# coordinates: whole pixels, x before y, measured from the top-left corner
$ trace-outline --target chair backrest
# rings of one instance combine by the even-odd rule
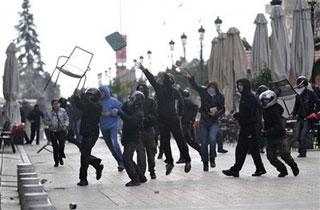
[[[76,77],[80,78],[84,76],[86,72],[91,68],[89,67],[93,57],[93,53],[92,53],[77,46],[76,46],[71,53],[64,62],[61,62],[61,59],[58,59],[57,65],[57,69],[71,77]],[[63,57],[65,56],[60,56]]]

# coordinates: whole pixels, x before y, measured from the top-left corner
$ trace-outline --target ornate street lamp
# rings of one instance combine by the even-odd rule
[[[278,5],[281,5],[282,4],[282,0],[273,0],[269,3],[273,6]]]
[[[185,48],[187,41],[187,37],[184,32],[181,36],[181,38],[183,49],[183,53],[184,57],[183,55],[184,61],[186,61],[186,48]]]
[[[315,31],[314,28],[315,30],[314,12],[315,6],[317,2],[315,1],[317,0],[308,0],[308,4],[310,5],[311,11],[311,23],[313,35],[315,35]]]
[[[201,79],[201,84],[203,84],[203,79],[204,81],[203,74],[204,73],[203,70],[204,72],[203,65],[204,67],[203,54],[203,46],[202,42],[204,38],[205,29],[204,29],[202,25],[199,30],[198,28],[198,31],[200,36],[199,41],[200,39],[200,63]]]
[[[172,68],[174,64],[173,57],[174,46],[175,42],[172,40],[169,42],[171,54]]]
[[[149,69],[151,69],[151,57],[152,53],[149,49],[147,52],[147,54],[149,62]]]
[[[216,30],[219,36],[221,33],[221,27],[222,21],[219,17],[218,15],[217,18],[214,22],[216,27]]]

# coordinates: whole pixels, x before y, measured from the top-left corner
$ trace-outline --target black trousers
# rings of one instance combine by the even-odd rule
[[[97,170],[102,160],[92,155],[91,154],[92,149],[96,142],[98,138],[98,136],[93,137],[89,136],[83,136],[82,143],[81,141],[80,148],[81,153],[80,162],[81,166],[80,167],[79,179],[82,180],[87,180],[87,172],[89,165],[91,165]]]
[[[128,143],[124,145],[124,149],[123,156],[124,166],[129,177],[133,182],[141,182],[139,181],[145,178],[143,177],[145,177],[140,168],[133,160],[133,157],[134,153],[137,149],[140,143],[138,142],[128,142]]]
[[[30,142],[31,144],[36,136],[36,144],[39,144],[40,134],[40,126],[37,124],[31,123],[31,131]]]
[[[189,146],[190,146],[194,149],[200,153],[201,150],[200,146],[196,140],[194,128],[192,123],[184,123],[182,124],[183,134],[185,139]]]
[[[284,138],[268,138],[267,143],[267,157],[271,164],[280,172],[287,172],[286,166],[278,159],[279,155],[283,161],[291,167],[296,167],[297,165],[290,154],[290,147],[289,147],[286,139]]]
[[[155,136],[155,132],[153,127],[150,128],[142,131],[141,130],[140,137],[140,144],[138,145],[137,152],[137,163],[140,168],[142,173],[145,174],[146,170],[146,155],[147,157],[148,165],[148,169],[151,174],[155,171],[155,163],[156,145],[154,140]]]
[[[259,150],[259,144],[257,138],[257,132],[255,128],[242,128],[244,129],[240,129],[239,137],[238,139],[238,143],[236,147],[235,158],[236,160],[234,166],[233,166],[229,169],[235,171],[239,171],[241,170],[246,158],[248,150],[249,150],[253,159],[257,171],[260,170],[265,170],[261,158]]]
[[[65,143],[65,138],[64,140],[65,132],[63,131],[50,131],[50,138],[53,148],[53,154],[55,164],[60,162],[58,161],[64,157],[65,157],[64,151]]]
[[[173,165],[174,160],[173,160],[170,142],[170,138],[171,138],[170,134],[172,133],[177,143],[180,153],[181,157],[185,159],[186,162],[191,162],[191,159],[189,154],[188,147],[184,139],[181,126],[180,121],[178,117],[173,117],[171,118],[160,118],[159,120],[160,136],[160,144],[164,146],[163,147],[166,158],[167,163]]]

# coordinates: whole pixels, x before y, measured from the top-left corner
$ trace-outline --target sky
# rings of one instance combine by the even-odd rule
[[[209,58],[212,40],[217,34],[214,22],[218,15],[223,22],[221,28],[224,33],[231,27],[239,28],[241,37],[246,37],[247,41],[252,45],[255,27],[254,20],[258,13],[264,13],[270,23],[269,15],[265,14],[265,5],[270,3],[270,0],[248,0],[244,1],[232,0],[110,0],[30,0],[31,12],[34,16],[34,22],[39,36],[42,59],[45,63],[44,70],[51,74],[55,66],[58,56],[63,55],[69,55],[74,46],[79,46],[93,53],[94,55],[86,84],[86,87],[98,87],[97,75],[111,68],[111,77],[115,77],[115,53],[105,40],[105,36],[117,31],[127,35],[127,66],[131,68],[134,59],[144,56],[145,62],[149,64],[147,57],[147,51],[152,50],[151,63],[151,71],[155,73],[165,70],[166,67],[171,65],[171,54],[169,44],[170,39],[175,41],[175,48],[173,52],[174,61],[184,54],[180,37],[184,32],[187,36],[186,54],[187,61],[200,56],[200,45],[198,29],[202,25],[205,30],[203,45],[204,61]],[[12,40],[16,38],[18,33],[14,27],[20,19],[18,12],[22,11],[22,0],[0,0],[0,73],[2,77],[6,56],[5,51]],[[77,80],[63,75],[58,81],[61,89],[61,96],[70,96],[76,86]],[[0,80],[0,97],[2,97],[2,80]],[[103,83],[108,83],[107,79],[103,76]]]

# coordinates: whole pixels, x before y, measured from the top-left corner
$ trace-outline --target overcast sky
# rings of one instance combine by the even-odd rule
[[[94,53],[91,70],[88,74],[87,86],[98,86],[97,74],[106,70],[111,67],[113,77],[115,73],[115,53],[103,38],[114,31],[118,31],[128,35],[127,49],[128,66],[133,66],[132,60],[142,55],[147,59],[146,51],[152,50],[152,72],[162,71],[171,64],[169,42],[172,38],[175,42],[174,58],[182,56],[182,47],[180,37],[184,31],[188,37],[186,49],[187,53],[187,59],[198,57],[200,48],[198,30],[202,24],[205,29],[204,48],[204,59],[208,60],[212,39],[217,35],[214,22],[218,15],[223,20],[222,31],[226,31],[231,27],[236,27],[241,31],[240,36],[247,38],[248,42],[252,44],[255,27],[254,22],[257,13],[265,13],[265,5],[270,3],[270,0],[248,0],[244,1],[232,0],[120,0],[30,0],[31,10],[39,37],[43,61],[46,63],[45,70],[51,73],[55,65],[58,55],[68,55],[76,45]],[[22,11],[21,5],[24,0],[0,0],[0,74],[2,76],[6,57],[5,51],[11,41],[18,36],[14,27],[20,19],[18,12]],[[63,96],[69,96],[72,92],[76,85],[76,80],[65,77],[59,80]],[[2,78],[0,84],[0,96],[2,96]],[[270,23],[269,15],[265,15]]]

